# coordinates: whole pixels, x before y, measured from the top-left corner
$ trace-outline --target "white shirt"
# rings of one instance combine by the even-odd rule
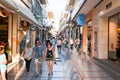
[[[57,45],[61,45],[62,41],[61,43],[61,40],[57,40]]]
[[[33,49],[31,48],[27,49],[29,48],[26,48],[24,56],[24,58],[27,58],[31,56],[33,51]]]

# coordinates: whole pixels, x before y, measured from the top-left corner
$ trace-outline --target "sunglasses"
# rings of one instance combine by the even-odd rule
[[[2,51],[4,48],[5,47],[0,47],[0,51]]]

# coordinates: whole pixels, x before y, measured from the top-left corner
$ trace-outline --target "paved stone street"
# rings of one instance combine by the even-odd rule
[[[61,54],[59,54],[57,53],[57,49],[55,49],[57,64],[58,65],[54,64],[53,65],[53,75],[49,76],[48,75],[48,71],[46,61],[43,61],[43,68],[41,76],[39,72],[39,75],[36,79],[35,74],[35,66],[34,59],[32,60],[30,69],[30,73],[28,75],[25,70],[25,65],[24,60],[19,62],[23,63],[22,64],[22,66],[19,71],[13,72],[12,71],[12,75],[9,71],[8,76],[8,80],[115,80],[110,76],[103,70],[94,63],[87,57],[87,59],[84,58],[83,55],[81,56],[76,53],[74,49],[71,53],[69,50],[69,55],[68,53],[67,57],[65,51],[62,51]]]

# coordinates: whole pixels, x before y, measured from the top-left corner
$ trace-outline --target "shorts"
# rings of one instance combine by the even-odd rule
[[[42,63],[42,57],[41,60],[36,58],[35,59],[35,63]]]
[[[57,45],[57,48],[61,48],[61,45]]]
[[[55,59],[53,58],[46,57],[46,61],[53,61]]]
[[[68,48],[67,44],[66,46],[65,44],[65,48]]]
[[[6,72],[7,68],[7,66],[5,65],[0,65],[0,71],[2,72]]]

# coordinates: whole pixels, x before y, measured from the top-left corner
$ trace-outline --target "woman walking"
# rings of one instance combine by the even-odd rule
[[[26,63],[26,67],[27,73],[29,73],[30,65],[32,58],[32,54],[33,50],[30,42],[28,43],[26,48],[23,49],[25,50],[23,50],[21,55],[20,58],[23,57],[24,57]]]
[[[6,62],[7,64],[7,62],[5,54],[4,55],[5,46],[1,41],[0,44],[0,74],[1,72],[0,76],[2,77],[2,80],[6,80],[6,73],[5,75],[7,68]]]
[[[45,58],[47,62],[48,70],[49,71],[48,76],[53,75],[52,68],[53,70],[53,60],[55,60],[55,58],[54,50],[51,43],[49,41],[47,44],[47,48],[45,52]],[[56,62],[57,61],[55,61],[55,62]]]
[[[58,52],[60,55],[61,51],[62,45],[62,40],[63,39],[59,38],[57,40],[57,46]]]

